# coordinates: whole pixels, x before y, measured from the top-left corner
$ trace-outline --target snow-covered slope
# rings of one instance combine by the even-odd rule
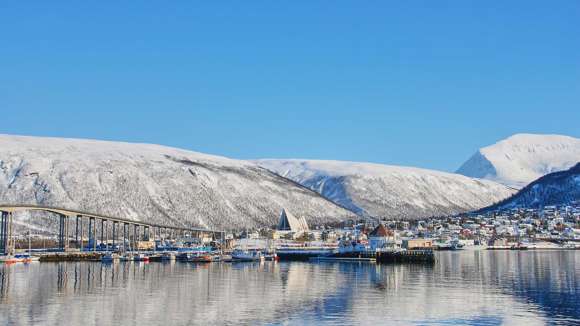
[[[231,229],[258,226],[268,226],[276,224],[281,208],[287,208],[297,216],[304,217],[312,224],[338,221],[355,215],[315,193],[252,163],[156,145],[87,140],[0,135],[0,204],[21,204],[26,203],[60,207],[165,224],[206,226]]]
[[[494,182],[470,178],[460,175],[416,168],[364,163],[333,161],[299,160],[257,160],[256,163],[285,177],[289,178],[362,215],[377,217],[400,218],[412,219],[463,212],[486,206],[510,196],[514,190]]]
[[[580,139],[566,136],[552,135],[516,134],[493,145],[482,148],[460,167],[457,173],[470,177],[483,178],[499,182],[513,187],[520,188],[546,174],[567,169],[580,162]]]
[[[521,208],[540,208],[544,206],[557,205],[567,205],[573,202],[580,202],[580,163],[567,170],[556,172],[546,175],[531,183],[516,194],[509,198],[497,204],[481,210],[486,211],[501,209]]]

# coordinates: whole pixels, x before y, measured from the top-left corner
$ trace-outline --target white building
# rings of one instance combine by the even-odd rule
[[[283,208],[280,215],[279,222],[277,227],[277,231],[305,232],[309,231],[309,227],[304,217],[297,218]]]

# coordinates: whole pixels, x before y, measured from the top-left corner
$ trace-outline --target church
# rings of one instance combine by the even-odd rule
[[[298,218],[285,210],[287,209],[282,209],[277,227],[277,231],[305,232],[309,231],[308,225],[304,217]]]

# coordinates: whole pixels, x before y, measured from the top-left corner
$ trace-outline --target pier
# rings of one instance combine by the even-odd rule
[[[222,240],[225,236],[224,231],[184,226],[168,225],[149,223],[118,217],[109,216],[63,208],[28,205],[0,205],[0,255],[10,255],[15,253],[15,246],[14,213],[25,211],[40,211],[49,213],[49,218],[58,219],[57,251],[68,252],[71,248],[71,241],[82,252],[94,252],[101,248],[96,245],[100,237],[100,243],[112,248],[118,247],[124,250],[138,248],[140,241],[150,241],[170,239],[188,234],[198,237],[202,235],[210,235],[217,240]]]
[[[376,252],[376,259],[378,263],[434,263],[436,259],[435,256],[434,251],[430,249],[414,249],[410,250],[384,250]]]
[[[368,250],[344,252],[339,252],[339,250],[306,248],[304,249],[287,249],[277,250],[277,254],[280,260],[293,261],[346,261],[386,263],[432,263],[436,260],[434,251],[430,249],[413,249],[409,250],[405,249]]]

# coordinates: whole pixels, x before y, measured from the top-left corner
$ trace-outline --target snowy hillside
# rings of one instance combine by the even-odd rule
[[[481,211],[487,211],[500,209],[521,208],[540,208],[544,206],[557,205],[567,205],[575,201],[580,203],[580,162],[577,165],[568,170],[552,173],[544,176],[528,185],[519,192],[511,197],[495,205],[486,208]]]
[[[203,226],[223,228],[240,228],[256,226],[268,226],[276,224],[281,209],[285,207],[297,216],[306,218],[309,223],[316,224],[352,217],[352,213],[323,198],[316,193],[272,173],[252,163],[156,145],[72,139],[46,138],[0,135],[0,204],[19,204],[26,203],[69,208],[139,220],[166,224]]]
[[[283,176],[291,179],[360,214],[376,217],[401,218],[417,218],[463,212],[486,206],[505,198],[513,193],[512,189],[490,181],[474,179],[460,175],[408,167],[390,166],[377,164],[333,161],[299,160],[257,160],[256,163]]]
[[[580,139],[566,136],[553,135],[517,134],[493,145],[482,148],[458,169],[457,173],[470,177],[483,178],[499,182],[513,187],[520,188],[546,174],[567,169],[580,162]]]

